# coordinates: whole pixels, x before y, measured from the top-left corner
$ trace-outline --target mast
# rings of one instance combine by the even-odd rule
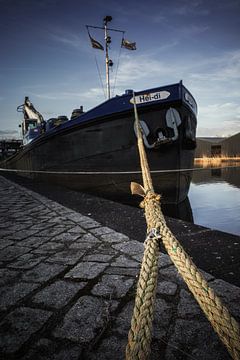
[[[112,19],[112,17],[110,16],[106,16],[104,19],[104,23],[105,41],[105,53],[106,71],[106,81],[107,93],[107,97],[109,100],[111,96],[110,91],[110,80],[109,67],[113,65],[113,63],[111,59],[109,59],[108,47],[111,42],[111,38],[108,34],[108,30],[107,25]]]
[[[109,35],[109,31],[112,31],[117,32],[122,34],[122,40],[121,47],[123,47],[130,50],[136,50],[136,43],[132,43],[124,39],[124,35],[125,31],[117,29],[108,28],[108,23],[112,21],[112,17],[110,16],[106,16],[103,20],[103,27],[88,25],[86,25],[86,26],[91,43],[93,48],[100,50],[105,50],[105,57],[106,77],[106,78],[107,99],[110,99],[111,95],[110,84],[110,74],[109,69],[113,66],[113,62],[109,57],[109,46],[111,43],[111,38]],[[103,45],[96,40],[90,35],[89,28],[98,29],[104,30],[105,48],[105,49]]]

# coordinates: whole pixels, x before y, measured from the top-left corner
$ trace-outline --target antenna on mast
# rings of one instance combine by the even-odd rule
[[[104,21],[105,39],[105,50],[106,68],[106,79],[107,93],[107,97],[109,100],[111,96],[110,91],[110,82],[109,67],[112,67],[113,65],[113,61],[110,59],[109,58],[108,48],[110,43],[111,43],[111,38],[108,34],[108,31],[107,24],[112,21],[112,17],[111,16],[107,16],[102,20]]]

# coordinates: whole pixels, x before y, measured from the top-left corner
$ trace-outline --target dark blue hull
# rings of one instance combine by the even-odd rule
[[[141,182],[140,168],[136,136],[134,129],[134,115],[131,92],[109,100],[76,118],[61,125],[45,133],[26,146],[16,155],[5,162],[3,166],[12,169],[25,170],[24,175],[59,184],[72,188],[90,192],[114,199],[121,197],[130,198],[130,181]],[[178,172],[174,170],[193,168],[196,122],[196,103],[192,96],[182,84],[179,83],[163,87],[137,92],[136,97],[138,112],[144,128],[146,150],[153,179],[155,191],[162,194],[162,201],[166,203],[178,203],[186,199],[191,179],[191,171]],[[171,124],[171,119],[176,123]],[[175,172],[166,172],[172,170]]]

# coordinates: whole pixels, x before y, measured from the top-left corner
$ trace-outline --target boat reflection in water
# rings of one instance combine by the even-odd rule
[[[190,202],[188,196],[185,200],[178,204],[162,204],[161,207],[163,214],[170,217],[192,223],[194,222],[192,210]]]

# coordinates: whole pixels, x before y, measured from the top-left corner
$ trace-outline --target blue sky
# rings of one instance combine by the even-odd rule
[[[96,60],[104,78],[103,51],[91,49],[85,24],[102,26],[102,18],[107,15],[114,17],[110,27],[126,30],[126,38],[137,43],[137,51],[121,50],[117,75],[115,79],[121,36],[112,33],[111,57],[115,64],[111,77],[114,88],[114,94],[120,94],[126,89],[139,90],[177,82],[182,79],[197,101],[199,109],[197,136],[226,136],[240,132],[240,0],[150,0],[146,1],[88,0],[0,0],[0,42],[1,46],[0,67],[0,136],[18,136],[18,125],[22,116],[16,112],[16,107],[22,103],[25,96],[29,96],[37,110],[41,112],[45,119],[58,115],[70,116],[73,109],[83,104],[85,111],[105,100],[96,65]],[[91,35],[98,41],[103,43],[102,31],[94,30]]]

